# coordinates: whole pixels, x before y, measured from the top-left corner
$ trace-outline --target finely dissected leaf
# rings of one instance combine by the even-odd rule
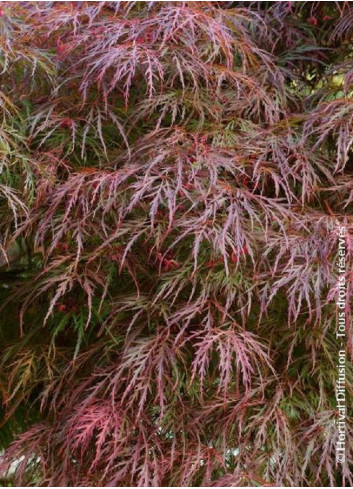
[[[0,476],[6,484],[33,486],[352,486],[352,341],[351,322],[353,237],[352,128],[352,52],[353,6],[348,2],[44,2],[3,2],[0,6],[0,300],[1,304],[0,357]],[[337,261],[339,257],[337,227],[346,226],[346,424],[347,446],[345,463],[337,464],[335,450],[338,437],[335,389],[339,343],[336,339],[338,278]]]

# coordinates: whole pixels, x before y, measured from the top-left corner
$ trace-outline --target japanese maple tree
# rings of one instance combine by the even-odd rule
[[[0,327],[1,473],[5,484],[56,486],[352,486],[352,332],[346,334],[347,447],[345,463],[337,463],[335,453],[337,439],[335,385],[339,344],[336,340],[337,226],[347,227],[347,328],[352,304],[353,168],[353,5],[348,2],[2,2],[0,10],[1,119],[0,142],[0,296],[2,305]]]

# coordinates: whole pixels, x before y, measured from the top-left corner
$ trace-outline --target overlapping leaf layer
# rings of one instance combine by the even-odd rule
[[[347,326],[349,322],[352,288],[353,114],[353,6],[346,2],[304,2],[4,2],[0,8],[1,116],[0,141],[1,359],[0,382],[3,422],[0,428],[0,442],[5,450],[1,467],[17,484],[53,486],[244,486],[274,484],[281,486],[348,486],[352,484],[353,449],[348,442],[345,464],[336,463],[335,447],[337,439],[335,387],[339,344],[336,339],[338,226],[347,226]],[[353,440],[352,399],[351,332],[347,328],[347,438]]]

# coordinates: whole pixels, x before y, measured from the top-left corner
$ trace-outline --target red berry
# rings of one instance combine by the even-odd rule
[[[194,189],[194,185],[191,183],[189,182],[184,185],[184,186],[187,190],[191,190]]]
[[[71,127],[73,123],[72,119],[68,118],[64,118],[60,123],[60,126],[66,128],[67,128]]]
[[[56,246],[57,251],[58,250],[67,251],[69,247],[67,243],[62,242],[58,242]]]
[[[238,256],[233,252],[232,251],[231,257],[231,261],[235,263],[239,262],[238,261]]]
[[[164,270],[167,272],[174,269],[179,267],[180,265],[178,262],[172,259],[164,259],[162,263],[163,265]]]
[[[318,22],[316,18],[312,16],[306,20],[308,21],[308,22],[315,26],[317,26]]]

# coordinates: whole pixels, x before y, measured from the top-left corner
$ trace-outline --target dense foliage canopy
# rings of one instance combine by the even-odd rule
[[[337,437],[335,392],[337,353],[337,225],[347,226],[347,325],[349,321],[352,290],[353,182],[353,5],[347,2],[4,2],[0,7],[1,122],[0,135],[0,345],[1,355],[0,378],[2,473],[20,485],[103,486],[249,486],[253,485],[352,486],[352,336],[347,329],[347,448],[345,464],[336,463],[335,452]]]

